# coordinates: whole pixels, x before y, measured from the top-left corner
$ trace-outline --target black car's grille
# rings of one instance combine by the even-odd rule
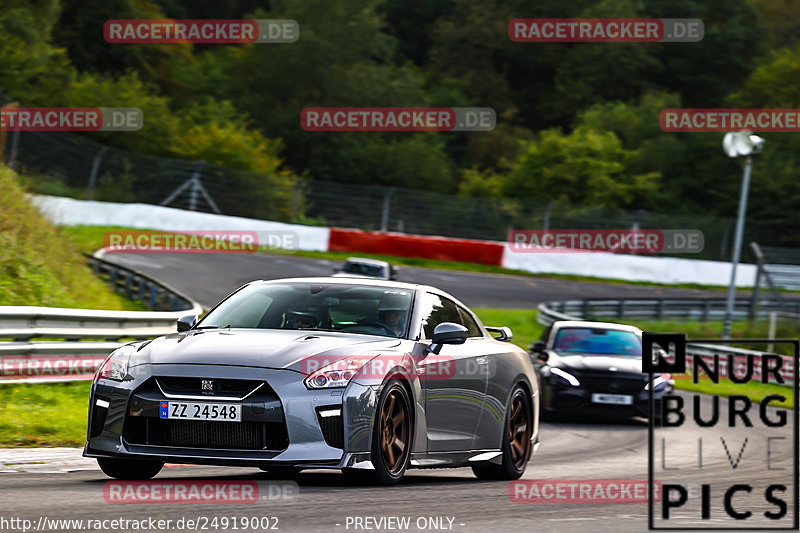
[[[327,444],[332,447],[342,449],[344,448],[344,428],[343,419],[340,409],[340,414],[336,416],[322,416],[321,412],[325,412],[325,408],[320,408],[317,412],[318,421],[324,438]]]
[[[125,439],[128,443],[133,444],[196,448],[258,450],[283,450],[289,445],[285,424],[280,423],[199,421],[171,420],[147,417],[128,417],[126,422]]]
[[[248,394],[262,383],[252,380],[230,379],[211,379],[188,377],[172,377],[158,376],[156,379],[162,390],[167,394],[180,395],[197,395],[201,394],[216,395],[229,395],[244,396]],[[210,382],[205,390],[203,386],[204,381]]]
[[[646,377],[620,376],[613,374],[606,374],[604,375],[576,375],[582,386],[589,390],[599,392],[634,394],[642,391],[647,383]]]

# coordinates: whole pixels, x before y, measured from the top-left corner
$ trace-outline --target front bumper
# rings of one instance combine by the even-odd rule
[[[644,382],[641,389],[634,390],[616,389],[600,387],[591,388],[566,386],[558,384],[551,384],[547,389],[544,399],[544,410],[551,412],[586,412],[590,411],[605,412],[622,416],[636,416],[649,417],[650,410],[649,403],[649,391],[643,389]],[[632,397],[632,404],[622,405],[595,402],[592,398],[593,394],[612,394]],[[657,416],[661,411],[661,400],[664,394],[669,391],[672,387],[666,386],[653,391],[655,412]]]
[[[293,466],[340,468],[352,464],[354,455],[368,453],[377,398],[375,387],[352,382],[346,389],[307,390],[301,374],[287,370],[209,365],[144,365],[131,370],[135,378],[122,382],[100,379],[92,387],[87,440],[84,450],[85,457],[125,457],[173,462],[238,466]],[[242,422],[173,421],[160,419],[158,408],[161,401],[193,401],[166,397],[176,391],[163,391],[153,380],[167,377],[186,380],[203,379],[262,382],[264,386],[237,403],[241,406]],[[341,409],[340,420],[321,419],[320,410]],[[229,403],[198,391],[191,394],[198,401]]]

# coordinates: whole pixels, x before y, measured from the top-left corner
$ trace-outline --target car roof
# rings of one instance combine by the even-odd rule
[[[355,262],[364,264],[368,264],[378,266],[385,266],[390,264],[389,262],[381,260],[372,259],[356,257],[349,257],[345,262]]]
[[[633,332],[631,333],[641,334],[641,330],[635,326],[623,324],[605,322],[585,321],[577,320],[571,321],[565,320],[563,321],[557,321],[553,323],[553,329],[559,329],[567,327],[576,327],[598,329],[604,329]]]

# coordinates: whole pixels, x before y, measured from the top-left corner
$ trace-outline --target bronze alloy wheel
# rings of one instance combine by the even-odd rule
[[[402,389],[399,385],[391,388],[386,395],[380,412],[379,433],[380,454],[387,471],[392,477],[401,475],[405,468],[410,450],[410,416],[407,398]]]
[[[518,384],[511,395],[506,414],[502,439],[502,459],[500,463],[488,461],[472,465],[473,471],[478,478],[488,480],[512,480],[520,478],[525,470],[532,453],[531,439],[533,434],[533,427],[532,406],[526,388]]]
[[[519,391],[513,397],[509,415],[508,428],[508,441],[511,454],[511,460],[515,468],[519,470],[523,469],[530,456],[531,439],[532,429],[530,422],[531,418],[529,411],[529,406],[523,392]]]

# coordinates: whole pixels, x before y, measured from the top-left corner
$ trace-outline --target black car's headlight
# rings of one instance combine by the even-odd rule
[[[665,388],[669,385],[674,384],[670,374],[661,374],[655,377],[652,381],[647,383],[644,388],[644,390],[649,390],[652,384],[653,391],[661,390]]]
[[[95,380],[101,378],[119,381],[123,381],[127,374],[128,366],[130,357],[136,350],[135,346],[127,345],[114,350],[106,359],[100,367],[95,377]]]
[[[568,386],[576,387],[580,386],[580,382],[576,377],[569,373],[559,368],[550,368],[550,379],[553,383]]]

